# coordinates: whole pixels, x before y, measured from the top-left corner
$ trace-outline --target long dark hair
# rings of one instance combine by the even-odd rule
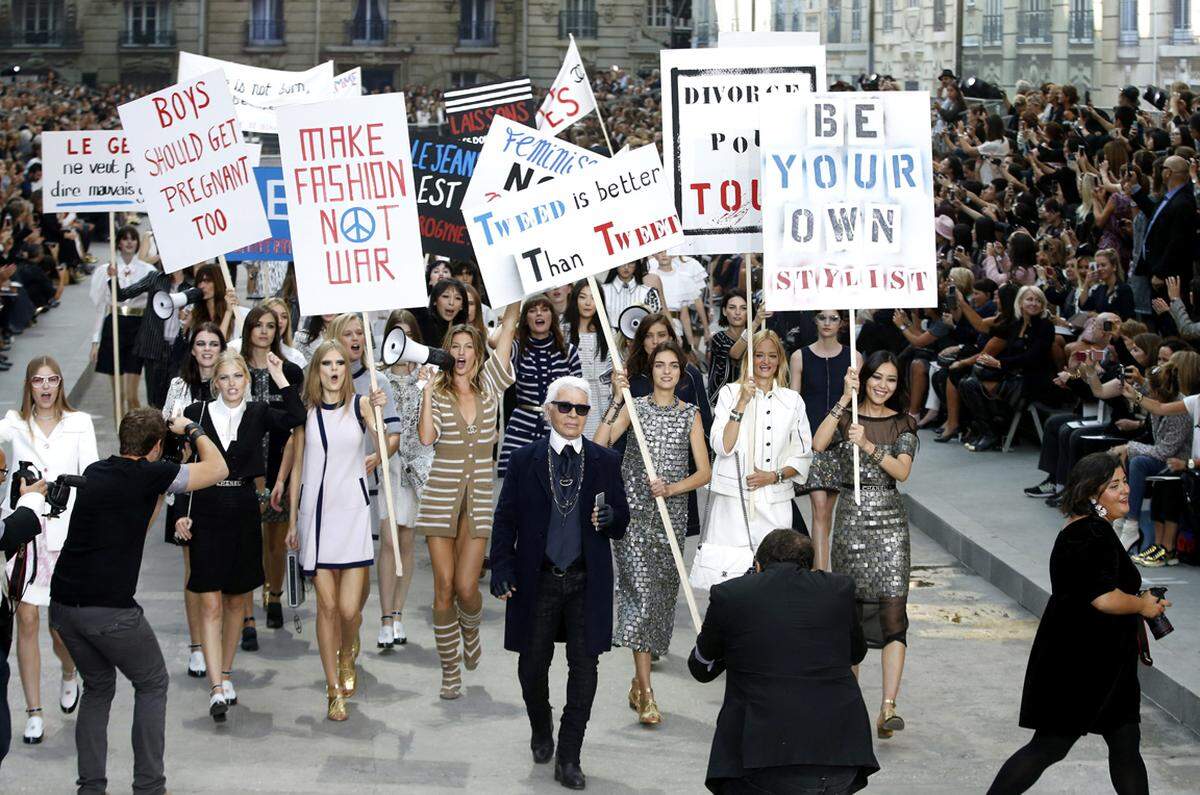
[[[202,281],[210,281],[213,285],[213,316],[209,316],[207,302],[203,300],[199,301],[192,307],[191,326],[193,334],[205,323],[221,324],[227,311],[227,306],[225,298],[226,286],[222,272],[218,266],[210,263],[202,265],[195,269],[195,284],[198,289]]]
[[[647,375],[650,363],[650,357],[645,350],[645,337],[652,327],[659,324],[664,324],[672,341],[679,345],[679,339],[668,316],[661,313],[650,313],[643,318],[629,346],[626,362],[627,372],[630,378],[640,375]]]
[[[528,311],[537,306],[545,306],[551,312],[550,331],[554,344],[559,353],[565,357],[568,353],[567,344],[564,338],[558,314],[549,298],[544,293],[540,293],[527,299],[522,306],[520,319],[517,331],[518,348],[523,351],[527,348],[532,337],[530,331],[527,320]]]
[[[466,323],[469,311],[468,302],[468,297],[465,284],[457,279],[442,279],[437,282],[431,291],[428,306],[428,310],[432,318],[446,324],[436,307],[438,298],[445,292],[452,289],[459,293],[461,300],[460,310],[446,325],[451,326]]]
[[[858,392],[860,402],[867,400],[867,386],[870,379],[884,364],[890,364],[895,368],[897,376],[897,387],[893,394],[883,405],[899,413],[903,413],[908,401],[907,384],[903,376],[898,357],[889,350],[879,350],[867,357],[859,376],[859,387]]]
[[[241,334],[242,342],[242,352],[248,363],[250,356],[250,334],[263,316],[269,315],[276,320],[276,329],[269,350],[276,356],[282,359],[280,333],[278,316],[269,308],[260,304],[249,311],[244,321]]]
[[[564,316],[564,320],[568,327],[568,339],[578,350],[581,321],[578,306],[579,297],[583,289],[590,289],[587,281],[576,282],[572,289]],[[607,360],[608,352],[607,339],[600,325],[601,321],[598,313],[593,316],[592,321],[597,339],[597,360]],[[598,306],[602,296],[592,295],[594,306]]]
[[[189,344],[189,351],[180,367],[179,376],[190,388],[192,397],[196,399],[207,399],[207,396],[201,394],[201,377],[199,367],[191,350],[197,336],[202,333],[209,333],[215,335],[220,343],[220,351],[224,352],[227,347],[227,342],[223,333],[217,324],[209,321],[205,321],[196,326],[192,332]]]
[[[1061,510],[1067,516],[1087,516],[1095,513],[1093,500],[1111,479],[1121,461],[1114,455],[1103,451],[1089,454],[1080,459],[1070,471],[1064,489]]]
[[[648,272],[647,260],[644,258],[635,261],[635,268],[632,281],[636,284],[642,284],[644,278]],[[618,272],[619,268],[612,268],[605,280],[605,283],[610,283],[618,278]]]
[[[673,340],[658,344],[654,349],[647,357],[647,367],[648,371],[652,371],[654,363],[659,356],[665,352],[669,352],[675,355],[680,366],[680,383],[686,373],[686,368],[688,364],[688,359],[680,345]],[[651,377],[651,386],[653,390],[653,380]]]

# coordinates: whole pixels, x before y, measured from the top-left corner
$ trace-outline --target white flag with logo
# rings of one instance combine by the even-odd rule
[[[537,128],[557,135],[583,117],[596,110],[596,100],[572,35],[567,54],[556,78],[537,114]]]

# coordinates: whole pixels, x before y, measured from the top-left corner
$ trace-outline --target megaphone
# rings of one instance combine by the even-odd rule
[[[633,339],[639,326],[646,316],[650,314],[650,310],[642,305],[636,304],[630,306],[623,310],[619,316],[618,323],[618,329],[623,336],[630,340]]]
[[[454,358],[446,351],[440,348],[431,348],[408,338],[401,327],[397,326],[388,333],[381,348],[381,360],[385,366],[391,366],[400,362],[410,363],[418,365],[432,364],[444,370],[450,369],[454,363]]]
[[[153,310],[158,317],[164,320],[169,318],[183,307],[199,302],[203,297],[201,290],[197,288],[190,288],[181,292],[158,291],[152,298],[152,304]]]

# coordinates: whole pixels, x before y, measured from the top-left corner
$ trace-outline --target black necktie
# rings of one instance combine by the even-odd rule
[[[575,466],[574,462],[576,454],[574,448],[568,444],[563,447],[559,455],[558,477],[561,485],[565,490],[572,485],[575,471]]]

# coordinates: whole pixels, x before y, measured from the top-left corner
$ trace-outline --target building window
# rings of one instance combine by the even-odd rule
[[[894,29],[894,0],[884,0],[882,15],[882,32],[892,32]]]
[[[595,7],[595,0],[565,0],[563,7],[559,14],[559,38],[564,39],[571,35],[577,38],[586,39],[596,39],[598,35],[598,17]]]
[[[469,88],[476,86],[482,82],[478,73],[473,71],[455,71],[451,73],[450,87],[454,89]]]
[[[1046,0],[1021,0],[1018,33],[1018,42],[1049,42],[1049,13],[1046,7]]]
[[[827,13],[827,33],[826,37],[827,43],[841,43],[841,0],[828,0]]]
[[[1119,43],[1123,46],[1136,46],[1139,40],[1138,23],[1138,13],[1137,0],[1120,0],[1120,24]]]
[[[1093,13],[1091,0],[1071,0],[1070,10],[1068,22],[1068,39],[1072,42],[1091,42],[1093,38]]]
[[[1003,0],[986,0],[983,18],[983,45],[988,46],[1000,46],[1003,41]]]
[[[172,3],[168,0],[125,0],[125,25],[122,36],[122,44],[126,46],[169,46],[175,43],[175,39],[172,21]]]
[[[920,0],[908,0],[908,8],[918,8],[920,4]]]
[[[17,33],[20,43],[28,45],[44,45],[60,43],[61,38],[61,25],[63,17],[62,0],[15,0],[14,5],[14,19],[13,28]]]
[[[662,28],[666,28],[670,27],[670,6],[668,0],[648,0],[646,11],[646,25],[650,27]]]
[[[460,20],[459,41],[460,45],[469,46],[496,46],[496,25],[493,0],[460,0]]]
[[[253,45],[283,44],[284,35],[283,0],[251,0],[251,15],[248,23],[247,38],[247,43]]]
[[[862,41],[862,0],[851,0],[851,42],[858,43]]]
[[[944,32],[946,28],[946,0],[934,0],[933,5],[933,27],[935,32]]]
[[[389,27],[387,17],[387,0],[358,0],[355,4],[355,14],[349,25],[349,39],[352,44],[381,44],[387,41]]]
[[[1190,11],[1191,0],[1173,0],[1173,21],[1172,44],[1181,45],[1188,45],[1192,43],[1194,38],[1191,30]]]

